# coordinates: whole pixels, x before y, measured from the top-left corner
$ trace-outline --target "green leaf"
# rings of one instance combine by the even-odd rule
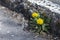
[[[48,24],[43,24],[42,26],[42,30],[48,32],[49,27]]]
[[[42,25],[42,30],[45,30],[45,24]]]
[[[48,32],[48,29],[46,27],[44,31]]]
[[[41,26],[39,27],[37,32],[41,32]]]

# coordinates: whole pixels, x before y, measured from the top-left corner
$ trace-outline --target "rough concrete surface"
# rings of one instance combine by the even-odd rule
[[[2,6],[0,6],[0,40],[48,40],[44,38],[36,37],[36,38],[34,38],[35,35],[33,35],[32,33],[29,32],[23,31],[23,28],[24,28],[24,20],[23,19],[24,19],[24,17],[21,18],[21,16],[18,17],[18,19],[17,18],[14,18],[15,15],[18,15],[16,14],[14,15],[12,14],[12,12],[7,9],[8,9]],[[12,17],[12,15],[14,16]],[[18,19],[20,19],[19,21]],[[14,13],[14,12],[13,13]],[[19,18],[20,17],[20,18]],[[17,20],[18,20],[18,21]],[[20,24],[19,23],[20,23]],[[19,25],[18,25],[19,24]]]

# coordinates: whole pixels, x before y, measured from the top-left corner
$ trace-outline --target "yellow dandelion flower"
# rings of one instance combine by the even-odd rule
[[[40,18],[38,19],[37,20],[37,24],[42,25],[44,22],[44,20]]]
[[[34,18],[39,16],[39,14],[35,12],[34,12],[33,11],[32,16]]]

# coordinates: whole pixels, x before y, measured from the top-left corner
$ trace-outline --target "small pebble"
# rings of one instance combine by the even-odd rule
[[[10,33],[10,31],[7,31],[7,33]]]
[[[13,37],[14,37],[14,35],[10,35]]]

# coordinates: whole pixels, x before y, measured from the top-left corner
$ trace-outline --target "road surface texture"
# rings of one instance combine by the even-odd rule
[[[34,33],[31,33],[23,30],[24,26],[24,18],[21,13],[20,16],[16,13],[11,11],[6,8],[2,6],[0,6],[0,40],[47,40],[47,39],[40,37],[33,38],[36,36],[32,34]],[[14,14],[14,15],[13,16],[13,14]],[[18,15],[18,16],[17,17],[17,15]],[[20,19],[20,20],[19,21],[19,19]]]

